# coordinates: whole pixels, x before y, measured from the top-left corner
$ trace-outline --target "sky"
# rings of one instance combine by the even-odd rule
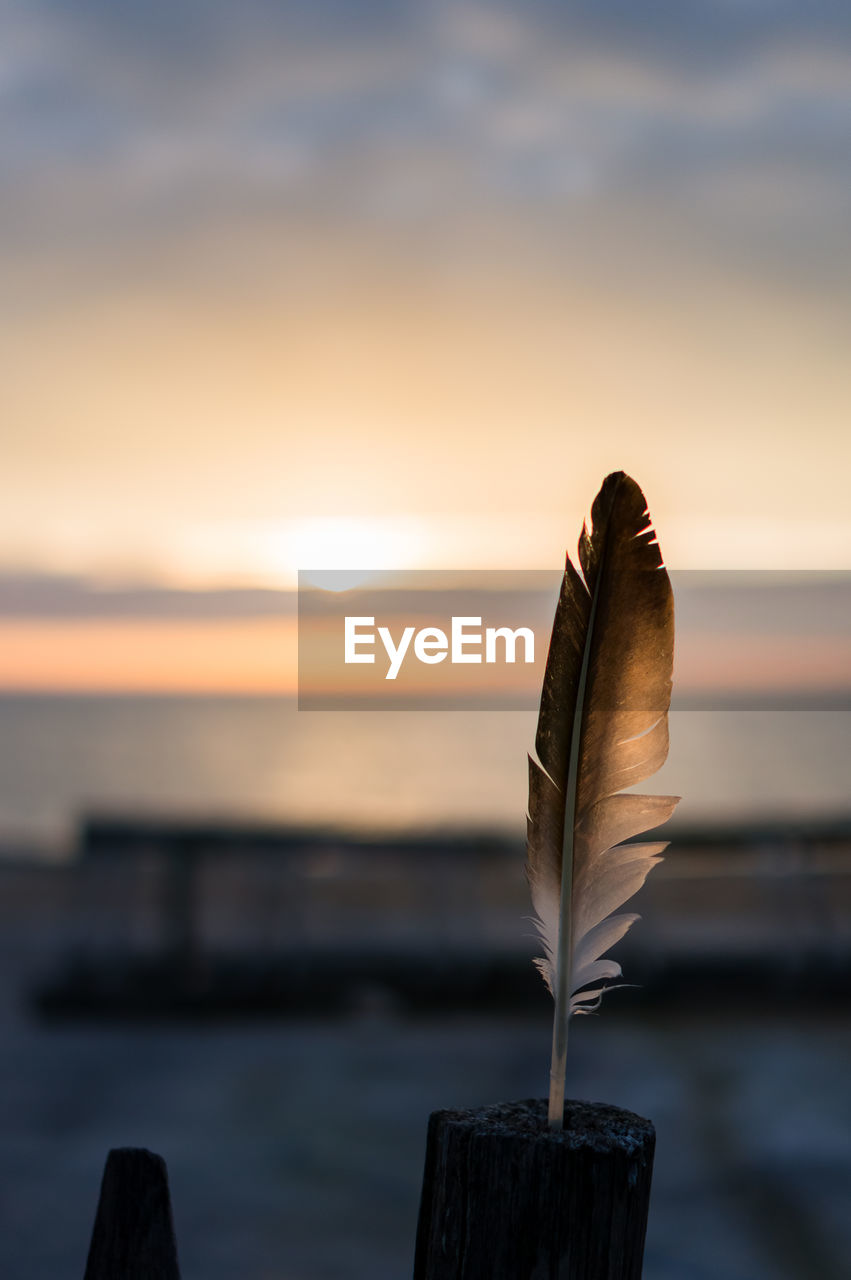
[[[0,535],[0,687],[265,687],[293,660],[292,620],[245,613],[245,597],[221,598],[214,619],[141,615],[119,622],[25,603],[92,588],[173,590],[291,587],[298,568],[545,568],[560,564],[605,473],[624,468],[643,485],[668,563],[675,568],[851,569],[847,360],[851,287],[851,13],[840,3],[542,3],[245,3],[0,0],[0,348],[3,352]]]

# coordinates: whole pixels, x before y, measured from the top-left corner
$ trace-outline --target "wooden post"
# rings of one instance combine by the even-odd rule
[[[125,1148],[110,1150],[106,1163],[84,1280],[180,1280],[166,1166],[162,1158],[144,1149]]]
[[[413,1280],[640,1280],[656,1132],[649,1121],[613,1106],[567,1101],[563,1131],[548,1129],[546,1100],[530,1100],[467,1110],[439,1110],[430,1116]]]

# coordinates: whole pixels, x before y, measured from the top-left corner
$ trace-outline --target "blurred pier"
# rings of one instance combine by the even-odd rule
[[[45,1015],[207,1015],[327,1013],[382,1006],[405,1011],[525,1008],[547,1000],[529,960],[536,952],[520,842],[485,833],[366,837],[271,826],[92,817],[81,825],[76,853],[68,863],[46,865],[16,858],[0,863],[3,936],[43,942],[32,998]],[[631,904],[643,919],[617,949],[627,981],[641,987],[641,1002],[662,1002],[696,996],[725,1003],[831,999],[851,990],[851,823],[850,819],[799,825],[756,825],[711,831],[672,830],[669,854]],[[635,1001],[636,992],[616,992],[609,999]]]

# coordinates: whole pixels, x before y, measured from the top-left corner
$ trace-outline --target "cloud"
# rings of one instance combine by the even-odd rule
[[[0,105],[15,125],[1,145],[7,246],[97,253],[110,238],[126,244],[250,222],[295,229],[315,223],[380,232],[386,225],[444,226],[451,235],[464,223],[541,214],[557,218],[578,209],[622,211],[626,203],[678,211],[704,238],[744,242],[772,228],[781,257],[817,239],[825,256],[835,253],[851,194],[846,125],[851,96],[851,19],[845,5],[776,3],[607,3],[499,5],[344,4],[206,3],[10,3],[1,8],[5,51],[0,69]]]
[[[256,588],[239,588],[196,590],[117,583],[106,586],[101,582],[79,576],[26,573],[1,573],[0,578],[0,620],[25,619],[51,620],[90,619],[213,620],[293,617],[296,612],[296,594],[291,591]]]

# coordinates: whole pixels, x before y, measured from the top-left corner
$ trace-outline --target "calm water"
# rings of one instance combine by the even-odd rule
[[[271,698],[108,698],[0,697],[0,842],[61,846],[69,840],[77,816],[91,809],[257,818],[388,831],[405,827],[484,826],[523,834],[526,797],[526,753],[533,739],[535,716],[532,712],[298,712],[293,702]],[[681,794],[680,822],[723,822],[746,816],[841,813],[848,809],[851,710],[684,711],[671,714],[671,759],[649,788]]]

